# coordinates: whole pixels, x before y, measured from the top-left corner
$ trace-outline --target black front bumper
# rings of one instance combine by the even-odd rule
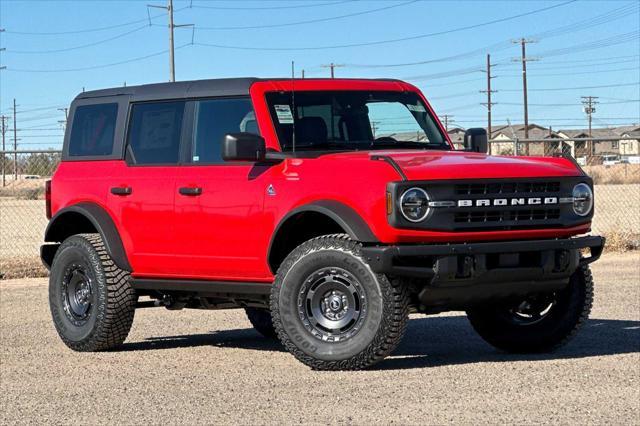
[[[493,299],[501,299],[538,292],[557,290],[567,285],[570,277],[578,267],[596,261],[603,251],[605,239],[599,235],[564,239],[471,243],[436,245],[399,245],[362,247],[362,251],[373,272],[394,276],[413,278],[418,284],[419,300],[422,305],[433,310],[443,310],[464,309],[475,304]],[[581,257],[581,250],[590,248],[590,257]]]

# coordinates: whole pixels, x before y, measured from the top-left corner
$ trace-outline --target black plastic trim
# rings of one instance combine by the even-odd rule
[[[408,179],[402,169],[392,157],[385,155],[373,155],[369,158],[374,161],[384,161],[391,165],[394,169],[399,175],[403,181],[407,181]]]
[[[604,248],[605,238],[600,236],[586,236],[586,237],[546,240],[530,240],[472,243],[420,245],[408,245],[366,246],[361,249],[364,256],[373,271],[378,273],[402,275],[403,271],[394,265],[394,259],[405,257],[429,256],[472,255],[496,253],[509,253],[542,251],[563,249],[564,250],[576,250],[586,248],[591,248],[591,257],[580,260],[580,265],[591,263],[599,258]],[[422,269],[422,273],[418,270],[413,272],[428,278],[433,277],[433,268],[415,268]]]
[[[374,243],[379,241],[362,217],[358,213],[348,206],[337,201],[331,200],[319,200],[297,208],[288,213],[280,222],[274,231],[269,249],[271,249],[271,245],[279,230],[286,221],[297,214],[307,211],[321,213],[327,216],[333,220],[344,229],[347,234],[353,239],[361,242]]]
[[[95,204],[89,203],[80,203],[61,210],[51,219],[45,231],[44,242],[61,242],[68,236],[64,228],[59,225],[61,219],[65,214],[72,213],[80,214],[89,220],[102,237],[107,251],[118,267],[124,270],[132,271],[123,244],[116,226],[111,217],[103,208]],[[44,256],[42,259],[46,266],[46,263]],[[43,254],[46,249],[41,249]]]
[[[131,280],[132,287],[139,290],[170,291],[192,292],[202,294],[232,294],[262,296],[269,295],[271,290],[271,283],[254,282],[223,281],[164,279],[135,278]]]

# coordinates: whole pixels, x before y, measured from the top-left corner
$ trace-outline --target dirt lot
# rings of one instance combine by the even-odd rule
[[[461,313],[435,317],[413,316],[404,342],[393,356],[373,370],[360,372],[313,372],[282,351],[279,345],[261,337],[250,328],[241,311],[189,311],[169,312],[163,309],[138,310],[130,337],[120,351],[88,355],[70,352],[57,337],[48,314],[46,279],[0,281],[0,402],[0,423],[121,423],[296,424],[300,423],[381,424],[476,424],[481,423],[640,424],[640,253],[607,255],[594,266],[597,296],[591,320],[575,340],[555,354],[520,356],[499,353],[477,337]]]

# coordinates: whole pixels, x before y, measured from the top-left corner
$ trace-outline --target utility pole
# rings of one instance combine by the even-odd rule
[[[524,122],[525,130],[525,139],[528,139],[529,135],[528,118],[528,106],[527,83],[527,70],[526,65],[528,61],[533,61],[537,59],[531,58],[527,58],[526,53],[526,44],[535,42],[532,40],[528,40],[524,38],[519,39],[521,40],[515,40],[511,42],[521,45],[521,59],[513,59],[521,61],[522,65],[523,89]],[[529,155],[529,144],[527,141],[525,144],[525,155]]]
[[[589,96],[581,96],[583,106],[584,104],[583,111],[587,114],[588,122],[588,130],[589,138],[592,138],[592,114],[596,112],[595,105],[599,103],[595,100],[599,97]],[[587,163],[589,163],[593,154],[594,154],[593,140],[590,139],[587,143]]]
[[[305,71],[303,68],[301,71],[301,78],[304,79],[305,77]]]
[[[5,165],[6,161],[5,154],[6,147],[5,142],[5,135],[7,130],[6,125],[6,123],[7,117],[3,115],[0,118],[1,122],[2,144],[2,187],[6,186],[6,174]]]
[[[193,27],[193,24],[186,24],[178,25],[174,24],[174,15],[173,0],[168,0],[167,6],[147,5],[148,8],[154,8],[165,9],[168,15],[169,41],[169,82],[175,82],[175,78],[174,43],[174,29],[181,27]],[[151,18],[148,19],[151,25]]]
[[[453,115],[449,115],[445,114],[442,116],[444,120],[445,129],[448,133],[448,127],[449,123],[453,121]]]
[[[320,66],[323,68],[330,68],[330,75],[331,79],[334,79],[335,77],[335,68],[344,67],[346,66],[343,64],[336,64],[332,62],[333,63],[322,65]]]
[[[479,92],[487,94],[487,102],[481,104],[487,106],[487,129],[488,139],[490,140],[492,136],[492,106],[497,103],[492,102],[492,93],[496,93],[497,91],[491,89],[491,80],[496,77],[491,76],[491,70],[492,66],[490,58],[490,54],[487,54],[486,68],[487,82],[487,89]]]
[[[61,126],[64,132],[65,131],[68,123],[68,108],[58,108],[57,110],[59,111],[63,111],[65,115],[65,120],[58,120],[58,122]]]
[[[18,174],[17,153],[17,137],[16,114],[16,100],[14,97],[13,102],[13,125],[14,147],[14,172],[15,178],[14,182],[17,182],[18,178]]]

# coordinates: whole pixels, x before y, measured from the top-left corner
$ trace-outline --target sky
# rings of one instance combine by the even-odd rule
[[[581,104],[581,96],[599,96],[593,123],[595,128],[640,123],[640,1],[527,1],[283,0],[174,0],[175,24],[192,25],[175,29],[176,80],[250,76],[261,77],[290,77],[292,60],[298,76],[304,68],[306,77],[329,77],[329,69],[322,66],[334,62],[336,77],[396,78],[408,81],[421,88],[439,116],[449,115],[449,126],[470,127],[486,126],[486,93],[486,54],[492,54],[493,125],[523,123],[521,45],[513,42],[525,37],[528,61],[529,121],[556,129],[586,128],[586,117]],[[13,99],[16,98],[18,149],[61,148],[64,110],[79,91],[169,81],[167,10],[147,7],[147,3],[166,7],[166,0],[91,1],[0,0],[0,67],[0,115],[8,116],[7,144],[13,144]]]

